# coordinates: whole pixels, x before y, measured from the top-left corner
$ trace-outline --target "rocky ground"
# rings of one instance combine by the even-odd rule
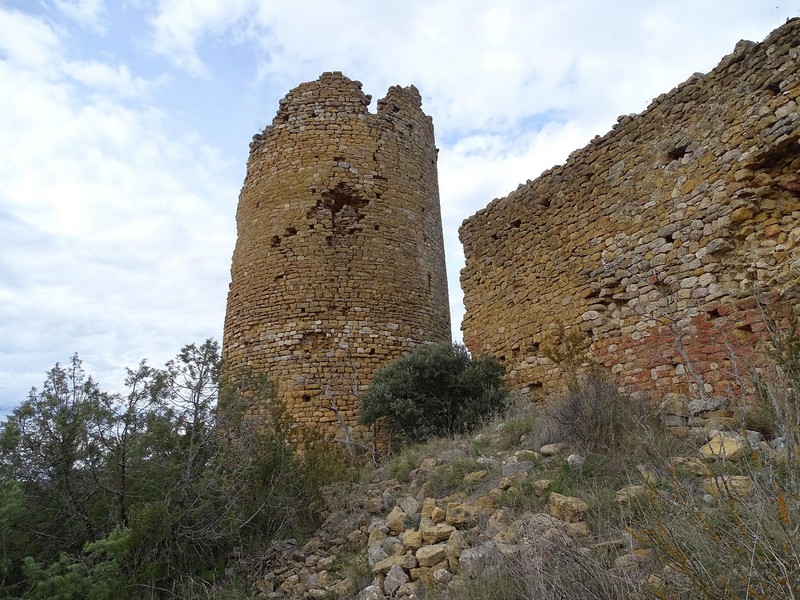
[[[475,583],[501,567],[532,578],[531,569],[547,570],[547,560],[572,560],[575,564],[602,563],[605,575],[618,578],[634,596],[680,582],[681,574],[662,562],[632,524],[650,502],[671,502],[685,491],[701,506],[746,499],[754,491],[753,473],[742,465],[780,457],[783,439],[765,440],[761,433],[741,427],[742,421],[723,399],[692,399],[673,393],[661,405],[661,422],[667,425],[669,453],[653,453],[646,462],[634,463],[647,455],[626,446],[621,466],[609,467],[608,458],[564,440],[538,444],[535,418],[523,414],[493,423],[477,435],[432,443],[406,451],[372,474],[370,482],[335,486],[328,491],[329,514],[322,527],[304,545],[290,539],[274,544],[271,555],[264,559],[258,585],[259,597],[376,600],[386,598],[469,598]]]

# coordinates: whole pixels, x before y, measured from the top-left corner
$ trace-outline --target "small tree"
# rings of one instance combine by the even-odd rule
[[[504,409],[508,392],[502,380],[503,366],[489,355],[472,358],[462,344],[441,343],[419,347],[376,372],[372,383],[363,397],[360,417],[362,424],[372,424],[382,418],[391,434],[400,434],[413,443],[433,437],[470,431],[486,417]]]

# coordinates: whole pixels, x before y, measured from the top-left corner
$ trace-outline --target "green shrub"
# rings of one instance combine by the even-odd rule
[[[489,356],[471,357],[463,345],[440,343],[420,347],[376,372],[372,383],[361,402],[361,422],[369,425],[383,419],[389,432],[412,442],[419,442],[435,436],[441,436],[470,431],[482,422],[486,417],[503,410],[508,393],[502,381],[503,368],[497,360]]]

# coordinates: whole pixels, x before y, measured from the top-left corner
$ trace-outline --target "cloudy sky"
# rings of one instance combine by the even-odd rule
[[[699,71],[708,71],[742,39],[760,40],[789,17],[800,16],[800,0],[283,0],[0,0],[0,408],[15,406],[57,361],[65,362],[76,351],[105,389],[120,389],[125,368],[145,358],[157,366],[175,354],[183,344],[221,336],[235,230],[235,211],[251,136],[273,120],[278,101],[290,88],[333,69],[363,82],[365,92],[381,99],[390,85],[416,85],[423,95],[423,109],[434,118],[439,154],[440,185],[455,337],[463,314],[457,276],[464,260],[456,232],[463,218],[551,166],[611,127],[618,115],[643,111],[651,99]]]

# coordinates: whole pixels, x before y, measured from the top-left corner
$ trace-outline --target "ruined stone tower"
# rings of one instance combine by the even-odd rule
[[[361,84],[333,71],[294,89],[283,99],[271,125],[253,139],[237,212],[238,237],[233,256],[222,353],[228,368],[245,367],[264,372],[277,384],[279,396],[296,422],[318,428],[327,436],[341,434],[340,417],[351,427],[357,421],[358,395],[376,369],[424,342],[450,339],[450,323],[432,119],[421,112],[421,96],[415,87],[391,87],[373,115],[368,109],[370,98],[361,91]]]

